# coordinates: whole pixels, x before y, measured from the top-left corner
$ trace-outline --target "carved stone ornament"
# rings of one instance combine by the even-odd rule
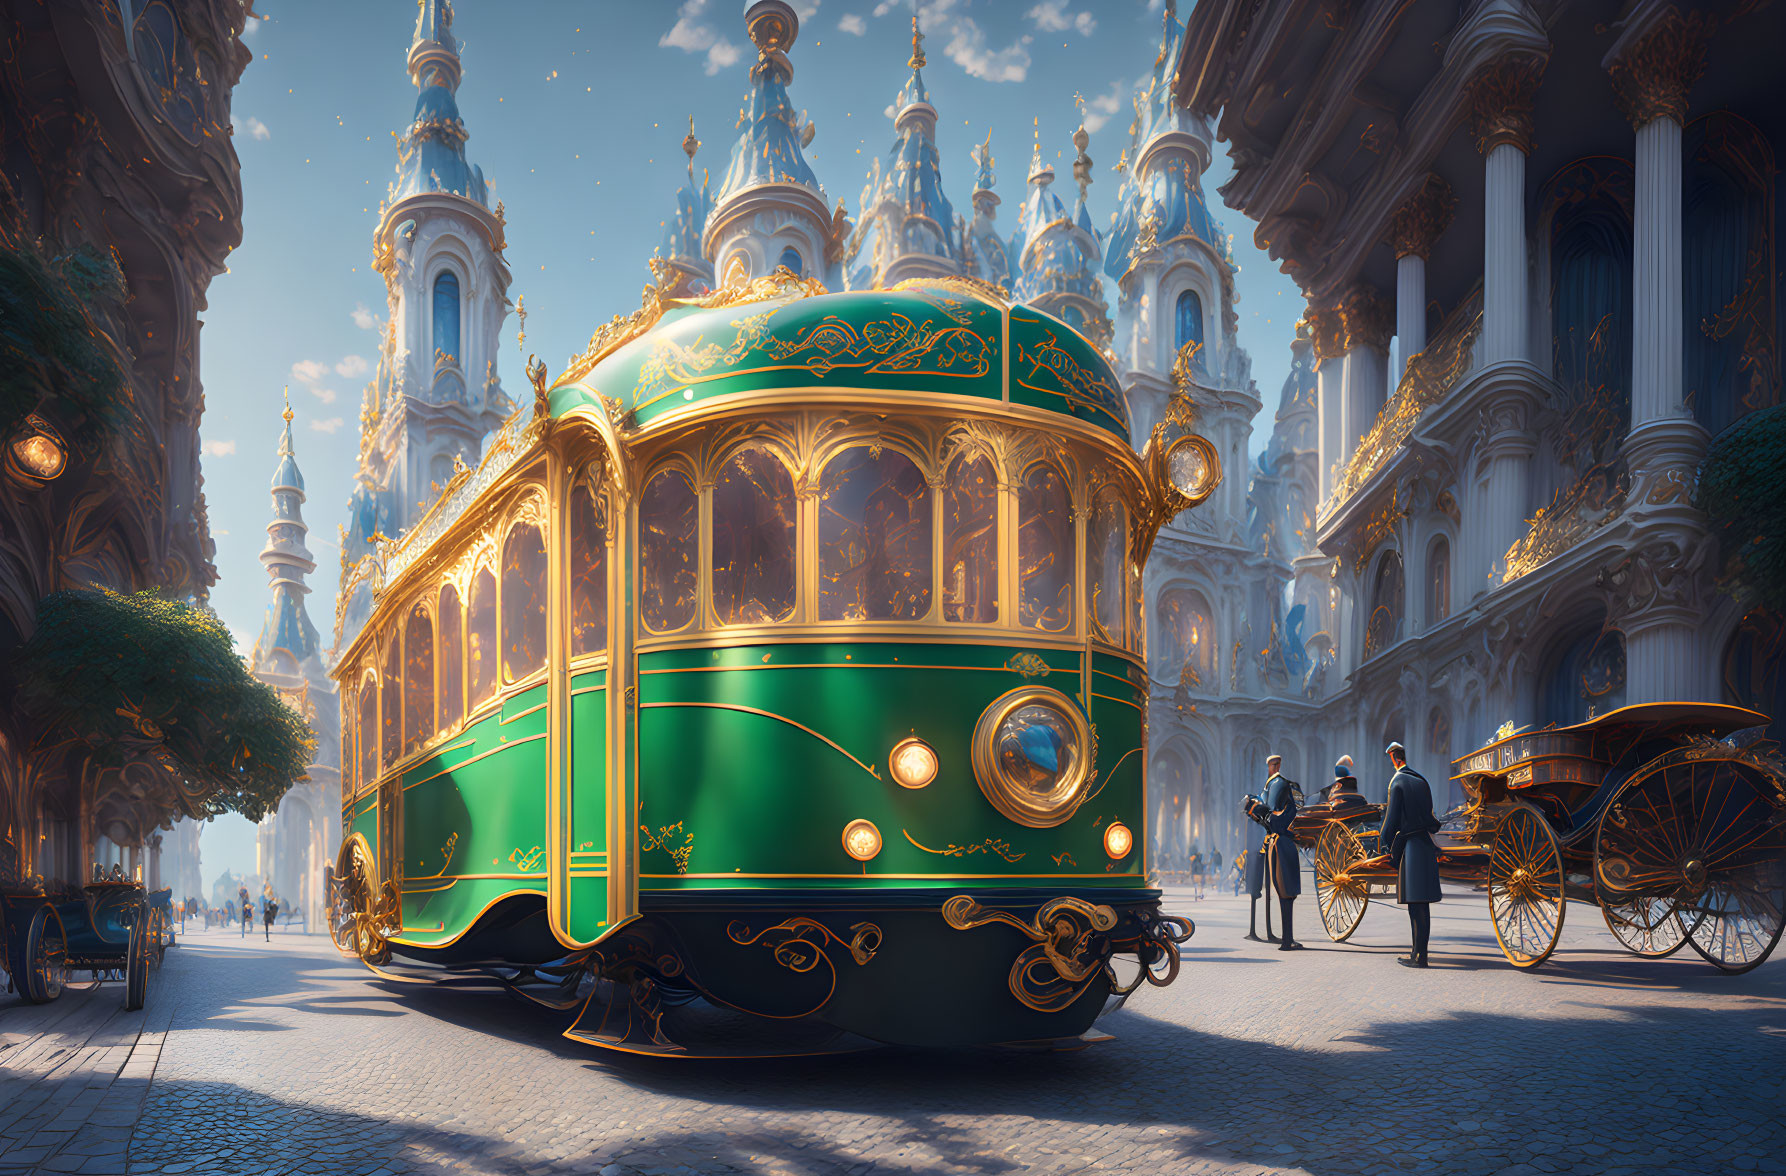
[[[1672,540],[1662,540],[1628,553],[1616,562],[1601,569],[1596,576],[1596,585],[1606,596],[1610,623],[1629,631],[1629,622],[1655,612],[1676,613],[1692,611],[1699,596],[1696,584],[1699,559],[1685,555],[1680,545]]]
[[[1420,187],[1392,216],[1388,239],[1397,258],[1415,256],[1426,259],[1438,238],[1450,224],[1457,201],[1449,184],[1435,173],[1429,172]]]
[[[1342,341],[1342,324],[1338,308],[1321,308],[1309,306],[1305,315],[1315,356],[1319,360],[1340,359],[1346,351]]]
[[[1501,143],[1510,143],[1525,153],[1530,153],[1533,133],[1532,112],[1535,95],[1545,64],[1542,60],[1528,56],[1507,56],[1489,65],[1470,82],[1467,93],[1471,125],[1480,152],[1485,155]]]
[[[1683,11],[1672,6],[1654,21],[1651,28],[1633,43],[1607,68],[1620,110],[1636,130],[1659,118],[1667,117],[1684,126],[1686,120],[1689,90],[1705,70],[1705,48],[1712,20],[1698,10]]]
[[[1386,352],[1390,340],[1394,334],[1394,308],[1392,303],[1373,287],[1366,285],[1359,285],[1352,288],[1342,300],[1339,310],[1343,331],[1341,343],[1345,352],[1360,347],[1379,352]]]

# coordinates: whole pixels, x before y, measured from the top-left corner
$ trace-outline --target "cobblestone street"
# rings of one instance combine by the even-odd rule
[[[1518,973],[1500,959],[1481,898],[1453,890],[1435,913],[1433,941],[1440,965],[1420,974],[1394,965],[1407,928],[1399,908],[1373,906],[1353,943],[1332,945],[1318,931],[1311,897],[1297,904],[1307,952],[1286,955],[1243,941],[1245,901],[1171,892],[1169,905],[1199,924],[1177,985],[1144,991],[1100,1026],[1117,1040],[1077,1054],[883,1052],[819,1060],[733,1064],[608,1058],[558,1037],[557,1022],[505,996],[423,989],[381,982],[313,936],[238,939],[236,932],[193,932],[170,952],[142,1013],[121,1013],[116,984],[35,1009],[0,995],[0,1172],[259,1173],[710,1173],[1453,1172],[1457,1173],[1786,1171],[1786,962],[1725,978],[1690,952],[1653,962],[1621,955],[1592,908],[1571,906],[1560,953],[1536,973]]]

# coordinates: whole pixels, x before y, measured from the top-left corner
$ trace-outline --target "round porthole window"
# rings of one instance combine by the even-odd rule
[[[982,793],[1002,814],[1021,825],[1046,829],[1066,822],[1084,799],[1090,776],[1088,724],[1078,707],[1063,693],[1043,686],[1023,686],[1001,695],[984,711],[977,724],[972,745],[972,762]]]

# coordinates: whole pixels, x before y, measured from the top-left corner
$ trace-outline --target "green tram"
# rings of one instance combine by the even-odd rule
[[[554,385],[531,363],[535,404],[494,437],[476,471],[460,470],[412,533],[380,549],[371,617],[339,660],[344,736],[344,842],[331,879],[331,929],[339,946],[381,972],[447,980],[485,975],[578,1016],[566,1036],[626,1051],[735,1056],[898,1044],[1077,1044],[1099,1014],[1142,982],[1170,983],[1191,925],[1161,913],[1145,857],[1145,669],[1139,572],[1159,526],[1216,488],[1219,458],[1179,405],[1136,455],[1123,396],[1109,362],[1064,323],[968,279],[913,280],[887,292],[834,294],[786,272],[693,300],[649,290],[642,310],[605,326]]]

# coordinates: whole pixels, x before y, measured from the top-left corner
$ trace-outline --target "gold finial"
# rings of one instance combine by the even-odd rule
[[[912,32],[912,54],[908,62],[909,66],[914,70],[922,69],[927,63],[921,44],[925,35],[921,32],[918,13],[914,10],[911,18]]]
[[[530,354],[526,366],[526,372],[534,394],[534,416],[536,420],[550,417],[550,396],[547,384],[547,372],[546,365]]]
[[[524,304],[524,294],[517,298],[516,306],[518,323],[517,345],[518,351],[524,351],[526,311]]]
[[[682,148],[687,156],[689,173],[692,179],[692,170],[693,160],[702,143],[696,136],[694,132],[694,116],[690,114],[688,120],[688,131],[682,142]]]
[[[289,385],[286,385],[283,392],[284,408],[282,415],[283,419],[288,425],[294,419],[294,415],[291,409],[289,401]]]

